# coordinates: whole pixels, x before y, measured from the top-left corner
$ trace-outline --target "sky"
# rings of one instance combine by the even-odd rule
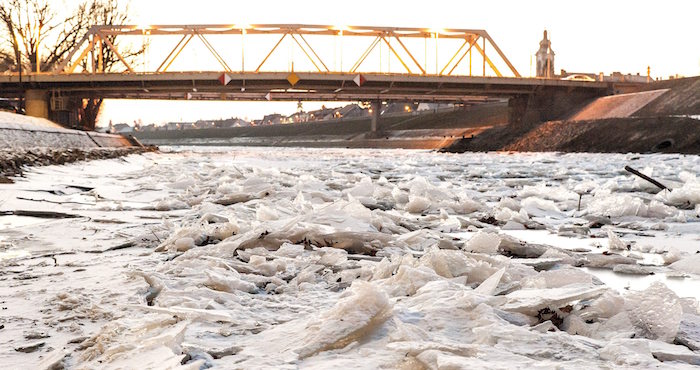
[[[486,29],[522,76],[534,74],[531,63],[544,29],[548,30],[555,56],[555,71],[564,70],[578,72],[619,72],[645,75],[649,65],[652,77],[667,78],[672,75],[693,76],[700,74],[700,0],[635,1],[607,0],[571,1],[510,1],[506,0],[458,1],[438,0],[426,1],[358,0],[349,2],[305,0],[288,1],[156,0],[134,0],[129,3],[129,12],[134,24],[254,24],[275,23],[413,27],[436,29]],[[295,102],[236,102],[141,101],[107,100],[98,122],[103,125],[110,121],[131,123],[140,118],[145,124],[236,117],[255,119],[274,112],[289,114],[296,110]],[[181,69],[201,70],[202,51],[193,47],[178,60]],[[146,64],[159,63],[173,45],[158,46],[151,40],[152,49],[144,58]],[[306,102],[303,107],[308,110],[338,104]],[[444,50],[439,56],[449,59],[451,54]]]

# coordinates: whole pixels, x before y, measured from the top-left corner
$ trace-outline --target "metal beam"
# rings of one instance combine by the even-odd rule
[[[134,71],[131,67],[121,55],[118,51],[117,49],[107,37],[102,37],[102,38],[107,46],[112,50],[118,58],[126,67],[130,73],[134,73]]]
[[[177,57],[181,51],[194,36],[193,34],[185,34],[180,40],[163,61],[156,70],[156,73],[160,72],[165,65],[165,69],[162,71],[166,71],[167,69]],[[172,61],[168,62],[172,56]],[[167,67],[166,65],[167,62]]]
[[[71,66],[70,65],[66,71],[66,73],[73,73],[79,64],[79,62],[85,58],[90,53],[94,47],[94,43],[92,39],[91,38],[88,44],[88,45],[75,62]]]
[[[395,33],[393,37],[397,40],[404,50],[413,61],[419,69],[424,76],[426,73],[425,69],[423,69],[415,58],[412,54],[397,35]]]
[[[281,43],[287,35],[289,33],[284,33],[277,43],[275,45],[269,52],[256,69],[255,72],[259,72],[262,67],[264,64],[276,49]]]
[[[347,27],[338,27],[326,25],[291,24],[220,25],[206,24],[202,25],[151,25],[147,26],[125,25],[101,25],[91,27],[88,33],[59,65],[58,72],[74,72],[73,58],[82,51],[83,52],[75,63],[82,64],[88,53],[97,52],[95,43],[88,47],[87,53],[83,50],[85,43],[97,34],[102,40],[119,36],[141,36],[147,33],[152,37],[163,35],[181,35],[182,37],[154,72],[158,73],[167,70],[192,38],[197,35],[222,67],[228,72],[233,72],[222,56],[207,39],[206,35],[240,35],[247,38],[251,36],[281,35],[280,39],[255,70],[259,72],[288,33],[307,56],[317,71],[328,73],[343,73],[342,62],[343,54],[341,49],[341,66],[339,70],[331,69],[323,60],[317,50],[307,39],[306,35],[363,38],[374,38],[369,47],[357,60],[349,70],[352,74],[359,69],[377,45],[383,42],[389,47],[390,51],[401,62],[407,74],[413,74],[411,63],[403,59],[407,55],[422,75],[444,75],[449,70],[456,71],[452,64],[456,59],[458,64],[467,54],[461,54],[466,45],[465,41],[442,68],[437,64],[441,41],[455,39],[462,40],[473,40],[478,37],[484,40],[484,71],[486,62],[495,67],[485,50],[486,39],[490,42],[498,55],[516,77],[520,75],[486,31],[477,29],[454,29],[434,30],[423,28],[353,26]],[[436,50],[436,70],[429,74],[426,68],[419,63],[415,56],[415,51],[405,43],[405,38],[424,39],[427,47],[427,40],[434,38]],[[242,38],[241,57],[241,70],[236,72],[244,72],[245,46]],[[396,47],[389,42],[394,37],[405,54],[401,55]],[[100,72],[99,61],[93,60],[94,70]],[[117,50],[105,42],[105,45],[119,54]],[[132,69],[120,58],[132,74]],[[472,49],[468,51],[471,60]]]
[[[512,73],[513,71],[514,76],[519,78],[521,76],[515,68],[501,50],[498,46],[493,40],[488,33],[485,33],[484,37],[489,40],[489,42],[494,48],[501,58],[507,65],[511,70]]]
[[[448,72],[448,76],[453,74],[453,72],[461,62],[466,55],[469,54],[469,75],[470,77],[472,73],[472,69],[471,58],[472,57],[471,50],[478,40],[478,37],[472,40],[469,47],[462,56],[455,64],[452,69]]]
[[[361,65],[367,57],[376,46],[381,40],[381,36],[377,36],[373,41],[371,45],[365,51],[358,60],[349,71],[350,73],[354,73]]]
[[[488,63],[491,69],[495,72],[498,77],[503,77],[502,75],[493,63],[488,57],[485,52],[479,45],[475,43],[474,46],[477,50],[482,55],[484,63],[484,72],[485,70],[485,64]]]
[[[197,37],[198,36],[205,46],[215,58],[224,69],[227,72],[232,72],[232,70],[227,64],[223,58],[202,34],[196,33]]]
[[[315,61],[305,49],[302,45],[297,39],[294,34],[290,34],[291,37],[297,44],[307,57],[316,68],[319,72],[323,72],[319,66],[317,65]]]
[[[313,54],[323,66],[325,68],[326,72],[330,72],[329,68],[326,65],[316,52],[304,37],[303,34],[298,34],[300,37],[311,51]]]
[[[410,75],[412,72],[405,62],[402,59],[391,45],[386,39],[384,36],[381,36],[381,38],[387,45],[390,50],[397,58],[401,63]]]

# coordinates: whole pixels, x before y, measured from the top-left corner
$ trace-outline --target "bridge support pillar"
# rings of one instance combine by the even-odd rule
[[[375,134],[378,130],[378,123],[381,111],[381,101],[372,101],[370,107],[371,111],[370,116],[371,114],[371,132]]]
[[[551,91],[536,91],[528,95],[521,95],[510,98],[508,104],[508,116],[509,124],[531,124],[548,121],[565,119],[574,112],[580,109],[594,99],[607,94],[606,90],[569,89],[564,90]]]
[[[49,93],[45,90],[26,90],[25,93],[25,109],[26,115],[36,117],[48,119],[49,117]]]

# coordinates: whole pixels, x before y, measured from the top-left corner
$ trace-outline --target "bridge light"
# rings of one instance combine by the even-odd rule
[[[426,31],[431,34],[432,34],[433,37],[437,37],[438,34],[444,34],[447,32],[443,29],[432,28]]]

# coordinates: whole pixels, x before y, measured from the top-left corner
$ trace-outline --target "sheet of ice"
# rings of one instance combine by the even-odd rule
[[[692,261],[700,223],[687,195],[669,200],[621,170],[627,162],[649,170],[662,181],[692,188],[700,162],[694,155],[484,154],[446,155],[422,151],[318,149],[287,149],[286,157],[271,157],[265,148],[178,148],[174,151],[95,163],[33,169],[2,193],[3,208],[42,210],[50,200],[57,211],[83,216],[77,219],[42,222],[39,227],[6,222],[0,243],[5,256],[0,294],[8,307],[0,354],[3,365],[36,367],[43,361],[69,368],[108,368],[150,366],[157,368],[444,368],[511,368],[518,366],[538,368],[645,367],[681,367],[696,360],[691,351],[662,342],[677,339],[692,347],[697,340],[692,322],[676,314],[696,315],[699,283],[693,271],[666,267],[664,261]],[[95,188],[87,191],[55,187],[71,183]],[[649,268],[655,275],[617,274]]]

